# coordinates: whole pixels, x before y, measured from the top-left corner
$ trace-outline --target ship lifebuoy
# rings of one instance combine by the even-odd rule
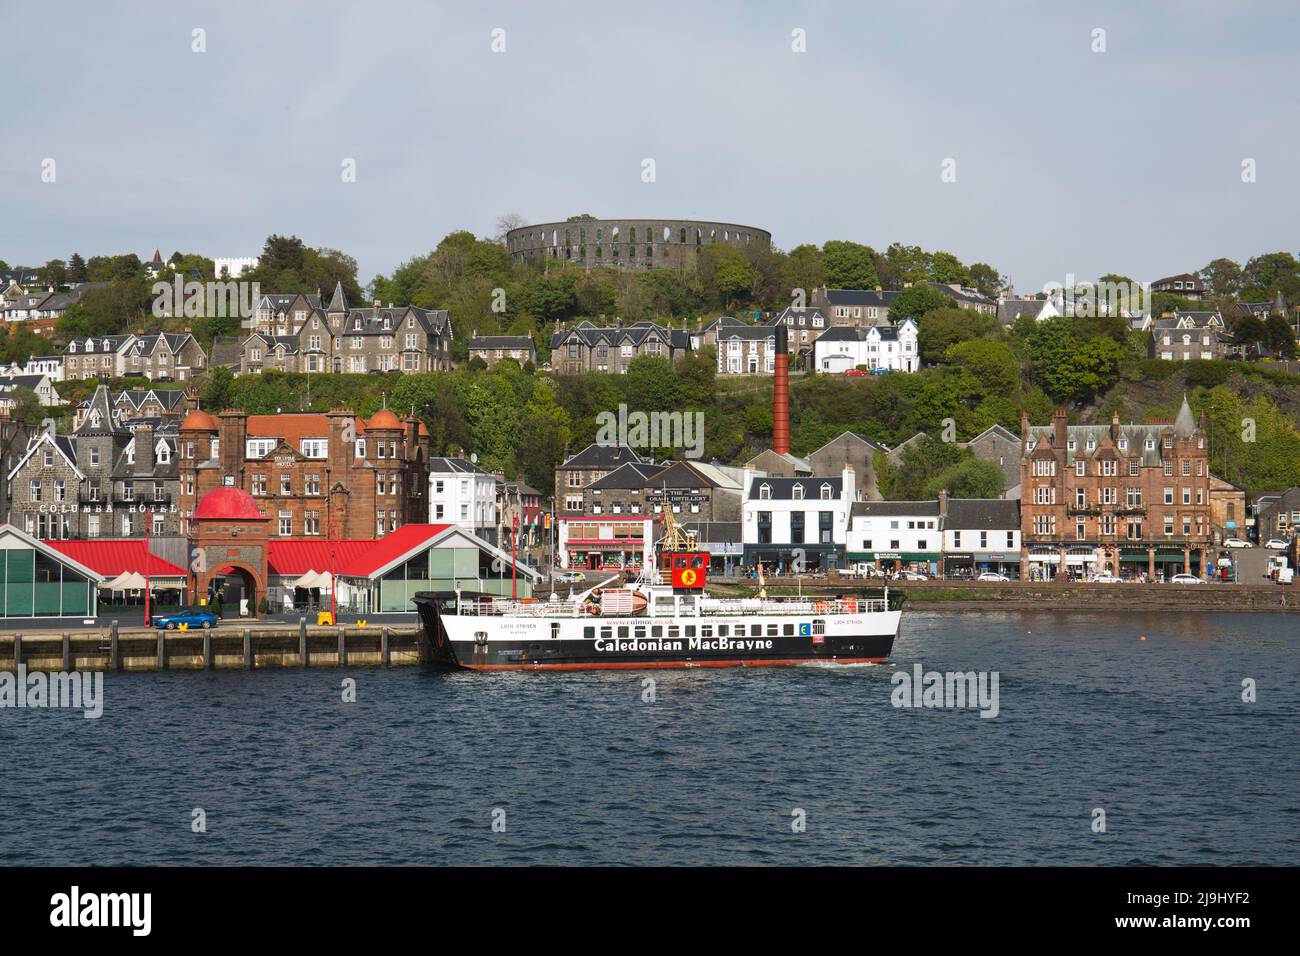
[[[843,600],[844,610],[848,613],[857,613],[857,602],[856,598],[847,598]]]
[[[821,614],[829,613],[829,603],[824,601],[819,601],[814,604],[814,613]]]

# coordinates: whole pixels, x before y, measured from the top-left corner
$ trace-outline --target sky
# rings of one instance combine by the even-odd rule
[[[191,251],[214,257],[257,255],[268,234],[287,234],[355,256],[363,285],[461,228],[489,237],[504,213],[541,223],[577,215],[729,221],[767,228],[780,249],[844,238],[882,249],[897,241],[993,264],[1022,292],[1114,271],[1144,281],[1200,268],[1214,258],[1300,250],[1300,50],[1300,4],[1293,2],[803,2],[459,2],[116,2],[0,0],[7,42],[0,130],[0,260],[29,266],[72,255]],[[643,160],[654,160],[654,182],[643,181]]]

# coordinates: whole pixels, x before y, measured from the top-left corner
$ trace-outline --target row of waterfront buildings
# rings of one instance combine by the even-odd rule
[[[434,456],[424,424],[384,409],[365,419],[346,409],[262,415],[199,409],[195,397],[174,389],[132,390],[114,395],[103,385],[76,412],[71,434],[14,435],[8,422],[3,465],[6,520],[35,539],[186,538],[197,503],[214,489],[234,487],[247,493],[266,517],[271,540],[379,540],[412,523],[450,524],[503,546],[512,539],[538,564],[551,555],[560,568],[606,569],[637,565],[660,532],[666,510],[693,532],[718,569],[819,570],[857,566],[886,572],[911,568],[944,573],[989,570],[1026,578],[1111,572],[1126,576],[1211,568],[1222,540],[1247,533],[1245,493],[1210,473],[1205,428],[1185,402],[1174,420],[1070,426],[1061,412],[1045,425],[1023,420],[1019,437],[997,425],[965,445],[1004,472],[1004,497],[976,500],[883,501],[875,481],[881,456],[897,461],[907,448],[890,449],[847,432],[805,457],[769,450],[738,466],[689,460],[656,462],[625,446],[595,444],[570,456],[557,468],[549,506],[539,490],[486,472],[471,460]],[[1259,537],[1292,538],[1300,522],[1300,490],[1261,497],[1254,510]]]

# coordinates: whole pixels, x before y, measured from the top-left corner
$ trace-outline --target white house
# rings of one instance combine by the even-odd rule
[[[892,572],[910,568],[918,568],[929,573],[937,573],[943,557],[943,509],[946,499],[923,501],[875,501],[855,503],[852,507],[851,521],[847,536],[846,557],[849,563]]]
[[[224,278],[237,279],[244,271],[256,268],[259,261],[259,257],[224,257],[214,259],[215,274],[218,279]]]
[[[746,467],[743,479],[742,524],[743,564],[752,567],[759,563],[788,573],[793,569],[806,571],[837,566],[847,539],[850,511],[856,494],[853,468],[847,466],[839,476],[778,477],[758,475]]]
[[[866,328],[850,326],[836,326],[829,329],[816,339],[813,345],[813,370],[818,372],[835,374],[860,366],[870,369],[889,369],[894,371],[913,372],[919,370],[918,328],[911,319],[905,319],[897,325],[872,325]]]
[[[51,381],[58,382],[63,380],[63,363],[61,354],[51,356],[33,356],[23,365],[22,374],[29,375],[39,375],[48,376]]]
[[[457,458],[435,457],[429,461],[429,522],[436,524],[451,523],[467,529],[490,541],[495,537],[497,519],[496,478],[471,462]]]

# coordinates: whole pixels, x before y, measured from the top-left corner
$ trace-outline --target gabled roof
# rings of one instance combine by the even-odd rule
[[[824,296],[832,306],[867,307],[887,308],[900,293],[894,290],[828,289],[823,290]]]
[[[601,343],[612,346],[630,345],[638,346],[653,338],[666,343],[673,348],[690,348],[690,334],[683,330],[678,330],[648,322],[640,322],[629,326],[599,327],[588,321],[584,321],[569,329],[558,330],[551,336],[549,347],[554,349],[571,340],[578,341],[590,347]]]
[[[603,468],[611,470],[626,462],[644,462],[648,460],[627,446],[593,443],[564,461],[559,467],[563,469],[586,469]]]
[[[508,569],[511,561],[510,555],[460,527],[448,524],[406,524],[373,543],[372,547],[336,571],[340,576],[373,579],[377,578],[428,549],[451,537],[458,537],[499,559]],[[517,564],[518,572],[536,581],[541,579],[540,573],[523,564]]]
[[[669,469],[651,462],[639,462],[626,462],[588,486],[594,490],[623,489],[641,489],[651,483],[650,479]]]
[[[77,467],[75,456],[75,447],[69,436],[59,436],[51,432],[46,431],[30,440],[28,447],[23,455],[8,475],[7,480],[12,481],[14,477],[37,450],[44,445],[48,444],[67,462],[79,479],[84,479],[85,475]]]
[[[0,524],[0,538],[10,536],[50,558],[63,564],[71,566],[75,570],[97,583],[104,581],[103,575],[53,546],[53,543],[39,541],[13,525],[7,524]],[[70,542],[58,542],[61,544]]]
[[[471,462],[461,458],[439,457],[433,457],[429,459],[428,468],[430,475],[439,474],[473,474],[487,476],[487,472]]]
[[[110,393],[107,385],[102,384],[97,386],[91,398],[80,424],[73,432],[78,435],[111,435],[124,433],[117,420],[117,416],[112,406]]]

